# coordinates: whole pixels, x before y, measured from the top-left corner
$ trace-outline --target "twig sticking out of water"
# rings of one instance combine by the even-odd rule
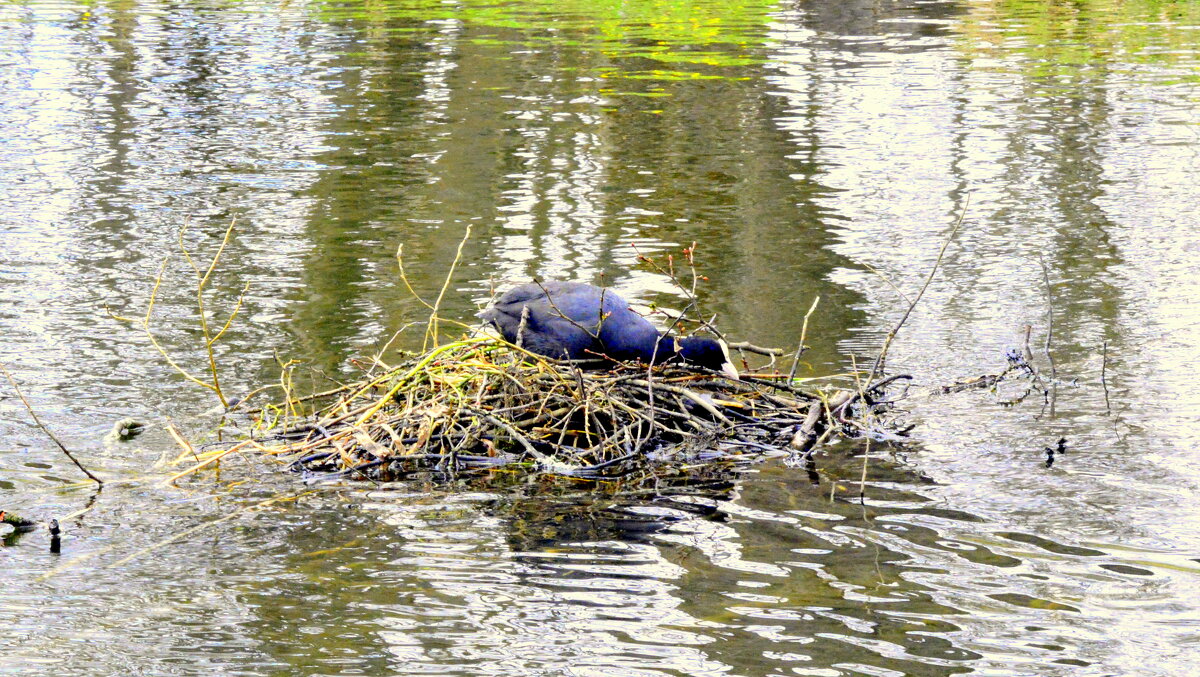
[[[796,372],[799,362],[799,358],[806,349],[805,342],[808,324],[810,318],[820,301],[820,295],[814,297],[813,302],[803,318],[801,337],[797,348],[793,358],[792,366],[790,370],[788,379],[789,383],[794,380]]]
[[[1108,387],[1106,380],[1107,356],[1107,340],[1105,340],[1102,345],[1102,358],[1101,383],[1104,390],[1106,409],[1106,413],[1111,415],[1111,407]]]
[[[915,307],[920,301],[940,266],[949,245],[957,233],[964,219],[971,199],[968,193],[958,219],[945,240],[933,265],[924,283],[918,293],[913,299],[897,324],[888,334],[883,346],[866,381],[873,382],[877,375],[881,373],[887,353],[893,340],[907,320]]]
[[[223,408],[229,409],[231,405],[222,389],[214,346],[226,334],[242,307],[250,283],[245,285],[240,293],[233,309],[219,330],[213,334],[205,304],[204,293],[231,239],[237,219],[231,221],[224,233],[222,240],[206,270],[202,270],[197,264],[185,244],[185,235],[189,226],[185,223],[179,234],[179,247],[185,259],[196,274],[197,281],[195,293],[200,326],[204,340],[204,349],[208,364],[208,381],[194,375],[178,363],[157,340],[150,328],[150,322],[159,291],[170,259],[169,255],[164,258],[154,282],[145,314],[140,320],[116,315],[106,305],[106,310],[113,319],[138,326],[167,363],[186,379],[211,391],[217,396]]]
[[[912,301],[889,277],[868,262],[862,261],[860,264],[875,274],[897,293],[905,303],[911,303]]]
[[[867,434],[865,446],[863,453],[863,462],[860,480],[859,495],[860,504],[865,505],[865,489],[871,445],[871,437]],[[854,373],[858,398],[866,404],[868,402],[866,394],[863,389],[864,387],[856,360],[851,354],[852,368]],[[863,416],[864,424],[870,412],[870,407],[864,407]]]
[[[103,481],[87,469],[42,422],[22,392],[16,381],[1,362],[0,368],[33,419],[38,428],[44,432],[77,467],[89,478],[94,481],[102,488]]]
[[[1053,307],[1054,301],[1047,268],[1043,257],[1039,252],[1039,263],[1041,267],[1046,288],[1047,302],[1047,332],[1044,345],[1044,352],[1051,370],[1050,417],[1054,418],[1057,386],[1056,367],[1050,350],[1053,333]]]
[[[438,313],[445,294],[451,282],[456,269],[462,258],[463,250],[471,235],[472,225],[468,223],[463,236],[456,250],[455,257],[447,271],[443,284],[434,302],[430,308],[431,311],[427,328],[426,339],[422,349],[436,348],[439,344],[438,332],[440,319]],[[398,258],[400,253],[398,250]]]
[[[1030,344],[1032,329],[1032,325],[1026,324],[1024,328],[1023,356],[1026,363],[1032,366],[1033,362],[1033,356]]]
[[[1049,403],[1050,391],[1042,379],[1038,369],[1034,366],[1032,350],[1030,344],[1033,326],[1025,324],[1024,331],[1023,356],[1025,365],[1028,370],[1031,377],[1031,389],[1035,384],[1043,395],[1043,411]],[[1018,399],[1022,400],[1028,395],[1028,391]]]

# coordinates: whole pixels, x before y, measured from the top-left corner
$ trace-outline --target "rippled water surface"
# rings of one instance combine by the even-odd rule
[[[99,2],[0,4],[0,354],[45,422],[109,483],[98,496],[34,425],[6,382],[0,389],[0,510],[64,522],[63,553],[49,554],[47,530],[0,534],[0,674],[1188,675],[1200,656],[1200,292],[1200,4],[1183,0],[891,2],[653,1]],[[298,358],[316,379],[349,375],[396,330],[428,313],[404,291],[395,267],[398,245],[417,292],[435,297],[467,225],[473,230],[444,301],[445,315],[468,320],[494,287],[537,276],[603,281],[639,303],[681,306],[667,279],[636,259],[698,244],[704,303],[730,337],[793,349],[816,296],[803,376],[839,373],[871,360],[922,284],[958,217],[963,221],[932,283],[890,350],[889,369],[914,375],[910,445],[828,448],[813,475],[772,461],[722,479],[701,497],[568,495],[427,484],[311,486],[248,457],[174,487],[161,484],[178,449],[160,426],[129,444],[103,440],[113,421],[129,415],[202,433],[215,398],[168,367],[144,336],[106,313],[142,315],[162,259],[171,253],[151,319],[158,341],[188,369],[201,371],[192,271],[177,253],[180,228],[193,251],[211,256],[232,219],[236,233],[212,282],[216,312],[227,312],[246,284],[245,306],[216,354],[231,392],[276,380],[279,362]],[[1048,346],[1058,377],[1053,405],[980,390],[931,397],[929,388],[1001,369],[1029,326],[1040,366]],[[1048,469],[1043,449],[1063,436],[1068,448]]]

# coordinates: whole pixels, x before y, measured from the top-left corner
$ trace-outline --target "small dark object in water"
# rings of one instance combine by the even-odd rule
[[[578,282],[549,281],[522,284],[502,294],[493,305],[478,315],[496,327],[506,340],[534,353],[552,358],[577,360],[604,357],[622,361],[640,360],[647,363],[662,363],[681,359],[687,363],[721,372],[733,379],[738,378],[724,342],[708,337],[663,335],[646,319],[632,310],[627,302],[612,290]]]
[[[50,550],[51,554],[56,554],[60,553],[61,547],[60,533],[61,533],[60,527],[58,521],[55,519],[50,519],[48,525],[49,531],[51,535]]]
[[[1055,447],[1044,447],[1047,456],[1046,463],[1047,468],[1052,467],[1056,456],[1060,454],[1065,453],[1067,441],[1065,437],[1060,437]]]

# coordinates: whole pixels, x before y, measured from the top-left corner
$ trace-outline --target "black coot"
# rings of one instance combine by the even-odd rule
[[[660,363],[680,358],[689,363],[721,372],[736,380],[737,374],[723,342],[712,338],[695,336],[682,337],[664,336],[646,319],[629,308],[628,303],[612,290],[578,282],[547,281],[522,284],[505,292],[479,316],[496,327],[506,340],[534,353],[558,359],[587,359],[602,356],[621,361],[640,360],[647,363]]]

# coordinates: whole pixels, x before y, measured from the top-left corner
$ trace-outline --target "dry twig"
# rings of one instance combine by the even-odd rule
[[[31,405],[22,392],[18,384],[2,362],[0,368],[39,429],[50,438],[71,461],[89,478],[102,487],[104,482],[86,468],[42,422]]]

